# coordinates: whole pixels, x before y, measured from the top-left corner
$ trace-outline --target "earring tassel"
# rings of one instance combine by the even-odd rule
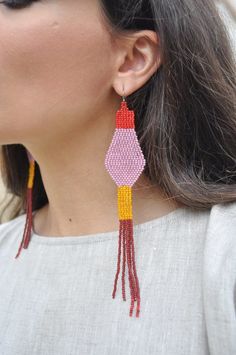
[[[32,225],[32,194],[33,184],[35,172],[35,160],[28,154],[29,158],[30,156],[29,165],[29,174],[27,187],[26,208],[26,221],[22,240],[21,241],[18,251],[15,257],[16,258],[19,256],[22,249],[22,247],[26,249],[28,247],[31,235]]]
[[[123,186],[118,189],[118,199],[119,221],[119,236],[118,253],[118,257],[117,270],[114,283],[114,287],[112,297],[115,298],[116,291],[117,287],[117,283],[120,270],[121,243],[123,243],[123,258],[122,281],[122,292],[123,300],[126,301],[125,292],[125,263],[127,259],[129,283],[131,296],[130,316],[132,316],[134,306],[134,302],[137,301],[136,317],[139,317],[140,309],[140,296],[139,283],[136,270],[135,259],[135,255],[133,233],[132,205],[132,189],[128,186]]]
[[[122,268],[122,298],[126,302],[125,287],[125,275],[126,263],[128,267],[128,275],[131,299],[131,303],[129,315],[132,316],[135,301],[137,300],[136,317],[139,317],[140,311],[140,294],[139,283],[136,268],[133,229],[132,204],[132,186],[138,178],[143,170],[145,165],[145,160],[135,131],[134,118],[134,111],[128,109],[126,101],[123,99],[120,110],[116,112],[116,128],[109,148],[105,160],[105,166],[110,175],[118,187],[118,201],[119,223],[118,256],[117,266],[112,297],[115,298],[117,287],[118,277],[120,272],[121,252],[123,257]]]

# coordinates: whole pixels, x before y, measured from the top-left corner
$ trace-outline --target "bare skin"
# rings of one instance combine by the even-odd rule
[[[124,85],[126,97],[144,85],[161,64],[158,35],[154,31],[144,30],[135,33],[128,38],[119,39],[115,45],[107,28],[102,21],[99,0],[49,0],[36,2],[24,9],[11,10],[0,4],[0,43],[2,50],[0,56],[0,144],[20,143],[24,145],[31,153],[39,164],[49,204],[38,210],[34,217],[34,230],[38,235],[53,236],[81,235],[118,230],[117,194],[117,187],[105,168],[104,162],[115,128],[115,115],[120,106]],[[164,193],[157,187],[152,187],[143,173],[133,188],[133,206],[134,224],[140,224],[167,214],[179,206],[174,201],[165,198]]]

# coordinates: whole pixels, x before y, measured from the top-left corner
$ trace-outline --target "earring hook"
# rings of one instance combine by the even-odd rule
[[[125,101],[125,97],[124,84],[122,84],[123,86],[123,93],[122,97],[123,101]]]

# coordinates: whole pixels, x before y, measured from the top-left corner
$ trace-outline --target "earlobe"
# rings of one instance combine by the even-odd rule
[[[124,85],[126,89],[126,94],[127,96],[131,94],[136,91],[143,86],[158,69],[161,63],[160,55],[160,51],[159,38],[156,32],[149,30],[142,30],[144,31],[139,31],[133,34],[133,38],[129,41],[124,54],[122,62],[117,71],[116,75],[114,79],[113,86],[116,92],[121,96],[122,94],[122,85]]]

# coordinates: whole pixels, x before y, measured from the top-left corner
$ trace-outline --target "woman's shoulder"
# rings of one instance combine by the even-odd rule
[[[203,285],[204,307],[208,334],[210,339],[219,339],[218,344],[222,344],[229,343],[232,349],[236,349],[235,335],[236,331],[236,323],[235,319],[236,313],[236,300],[235,296],[236,278],[236,201],[232,202],[217,204],[212,207],[207,224],[207,229],[203,260]],[[214,341],[211,346],[215,347]]]
[[[228,202],[217,204],[211,207],[208,220],[206,226],[206,252],[219,258],[219,256],[224,254],[229,259],[234,260],[236,266],[236,201],[232,202]]]
[[[3,230],[7,228],[11,228],[10,227],[15,225],[19,223],[26,215],[24,212],[23,214],[19,214],[19,215],[15,217],[10,220],[0,223],[0,229]]]
[[[15,233],[19,233],[20,229],[24,226],[26,215],[25,213],[24,213],[8,221],[4,222],[0,224],[0,240],[1,242],[4,238],[9,236],[10,235],[14,235]]]
[[[6,222],[1,223],[0,226],[0,258],[2,258],[6,256],[12,256],[12,254],[16,254],[19,243],[22,238],[26,219],[26,214],[24,213]]]
[[[204,271],[204,279],[205,285],[209,292],[211,294],[219,300],[219,294],[221,291],[222,295],[226,293],[233,295],[236,284],[236,201],[232,202],[224,203],[214,205],[211,209],[211,211],[206,228],[206,236],[204,252],[204,261],[203,265]],[[234,300],[230,298],[231,306],[231,311],[235,312],[236,305]]]
[[[225,239],[229,239],[231,237],[232,241],[236,241],[236,201],[232,201],[234,202],[231,202],[216,204],[212,207],[209,216],[208,225],[208,229],[209,233],[216,233],[217,235],[221,234]]]
[[[229,217],[236,218],[236,201],[231,201],[233,202],[228,202],[216,204],[212,206],[211,210],[211,214],[214,216],[216,215],[222,218],[222,219],[225,218]]]

